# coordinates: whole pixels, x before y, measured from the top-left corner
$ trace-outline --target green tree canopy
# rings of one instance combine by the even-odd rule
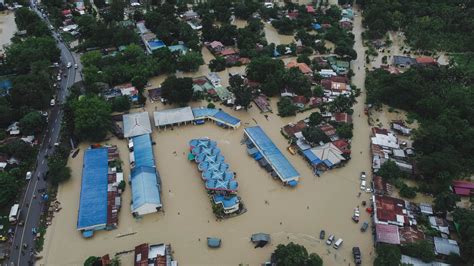
[[[204,65],[204,61],[201,54],[197,52],[187,52],[186,54],[179,57],[177,62],[177,66],[178,70],[179,70],[187,72],[194,72],[198,70],[200,65]]]
[[[84,96],[73,102],[72,106],[74,118],[74,127],[75,125],[74,133],[80,140],[99,141],[103,140],[111,127],[111,106],[101,98],[94,96]]]
[[[315,145],[319,145],[320,142],[322,142],[326,143],[330,141],[329,137],[318,127],[307,127],[303,129],[302,133],[306,140],[310,143],[311,143]]]
[[[308,125],[313,127],[319,125],[323,120],[323,116],[318,112],[312,112],[309,117],[309,121]]]
[[[112,100],[111,107],[112,111],[117,112],[122,112],[127,111],[129,110],[131,106],[131,102],[129,97],[127,96],[118,96],[120,97],[116,97]]]
[[[399,266],[401,258],[401,252],[399,247],[395,245],[385,244],[381,244],[377,245],[376,250],[377,256],[374,261],[374,266]]]
[[[425,240],[421,240],[414,243],[410,243],[406,244],[402,247],[402,253],[412,257],[418,258],[422,260],[422,261],[426,263],[434,261],[436,257],[434,251],[432,244]]]
[[[2,208],[6,207],[13,202],[13,201],[16,197],[19,191],[20,187],[20,186],[15,178],[8,173],[6,172],[0,172],[0,205]]]
[[[393,160],[389,160],[384,163],[381,166],[377,173],[377,175],[381,176],[382,177],[386,179],[384,180],[395,180],[401,177],[402,177],[402,175],[401,171]]]
[[[187,104],[192,98],[193,94],[192,79],[190,78],[178,78],[175,76],[170,76],[163,82],[161,86],[162,90],[162,97],[167,100],[170,104],[176,103],[183,106]]]
[[[434,201],[434,207],[436,211],[443,212],[448,212],[454,210],[455,207],[457,202],[460,201],[460,197],[450,191],[443,191],[445,192],[438,193],[435,198]]]
[[[286,266],[293,266],[297,265],[302,266],[323,266],[323,261],[318,255],[314,253],[308,254],[308,252],[304,246],[291,242],[287,245],[279,244],[274,253],[277,265]]]
[[[33,111],[28,113],[19,121],[21,131],[23,135],[31,135],[42,131],[46,125],[46,122],[43,116],[37,111]]]
[[[288,97],[282,97],[278,103],[277,102],[278,111],[278,115],[282,117],[292,116],[296,115],[296,111],[298,110],[298,107],[293,104],[292,100]]]
[[[235,104],[238,105],[242,106],[245,110],[247,110],[253,99],[252,89],[246,84],[244,84],[244,79],[240,76],[237,75],[230,77],[229,81],[230,85],[230,89],[233,93],[235,97]]]

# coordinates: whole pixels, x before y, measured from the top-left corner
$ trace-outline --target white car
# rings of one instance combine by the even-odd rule
[[[367,190],[366,189],[366,181],[364,180],[361,181],[360,189],[363,191]]]
[[[30,180],[32,176],[32,172],[28,171],[26,174],[26,180]]]
[[[53,99],[55,98],[51,99],[50,104],[50,106],[55,106],[55,99]]]
[[[372,188],[371,187],[367,187],[365,191],[367,193],[372,193]]]
[[[58,75],[57,77],[57,81],[61,81],[61,75]]]
[[[365,180],[366,178],[366,174],[363,170],[363,172],[361,172],[360,178],[361,180]]]
[[[72,63],[70,62],[67,63],[67,68],[70,68],[72,65]]]
[[[74,63],[74,68],[77,69],[78,67],[77,62],[75,65]]]

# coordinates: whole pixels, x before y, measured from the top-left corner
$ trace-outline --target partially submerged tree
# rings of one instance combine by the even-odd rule
[[[170,76],[163,82],[161,86],[162,90],[162,97],[167,100],[170,104],[176,103],[182,106],[186,105],[192,98],[193,94],[192,79],[190,78],[178,78],[175,76]]]

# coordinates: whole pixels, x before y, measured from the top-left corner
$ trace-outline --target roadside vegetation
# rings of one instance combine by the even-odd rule
[[[440,1],[418,0],[389,1],[381,0],[358,0],[357,3],[361,5],[364,11],[364,18],[363,23],[367,27],[366,36],[370,39],[383,39],[387,31],[403,31],[406,35],[408,44],[415,49],[420,50],[433,50],[455,52],[474,52],[474,37],[472,33],[474,26],[472,2],[466,1]]]

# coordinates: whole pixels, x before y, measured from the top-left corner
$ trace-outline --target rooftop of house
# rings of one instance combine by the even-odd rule
[[[410,222],[408,217],[408,213],[406,209],[405,201],[401,199],[386,196],[382,196],[374,195],[374,208],[375,214],[374,219],[376,223],[391,224],[400,226],[409,225]]]
[[[454,180],[452,183],[452,187],[454,191],[455,194],[462,196],[469,196],[474,190],[474,182],[467,181],[461,180]]]
[[[312,69],[305,63],[300,63],[293,61],[292,61],[287,64],[287,68],[298,67],[300,71],[304,74],[310,74],[312,73]]]
[[[424,240],[425,238],[424,232],[420,230],[413,226],[404,226],[406,227],[401,227],[399,228],[400,242],[402,244],[414,243],[421,240]]]
[[[376,233],[376,241],[379,243],[384,243],[398,245],[400,244],[400,239],[399,230],[398,226],[393,225],[381,224],[377,224],[375,225]]]
[[[416,59],[416,62],[419,64],[437,64],[437,63],[434,58],[425,56],[421,57],[417,57]]]
[[[304,120],[301,120],[296,123],[291,123],[283,127],[282,130],[288,137],[294,137],[296,133],[301,132],[306,126],[307,128],[306,122],[305,124]]]

